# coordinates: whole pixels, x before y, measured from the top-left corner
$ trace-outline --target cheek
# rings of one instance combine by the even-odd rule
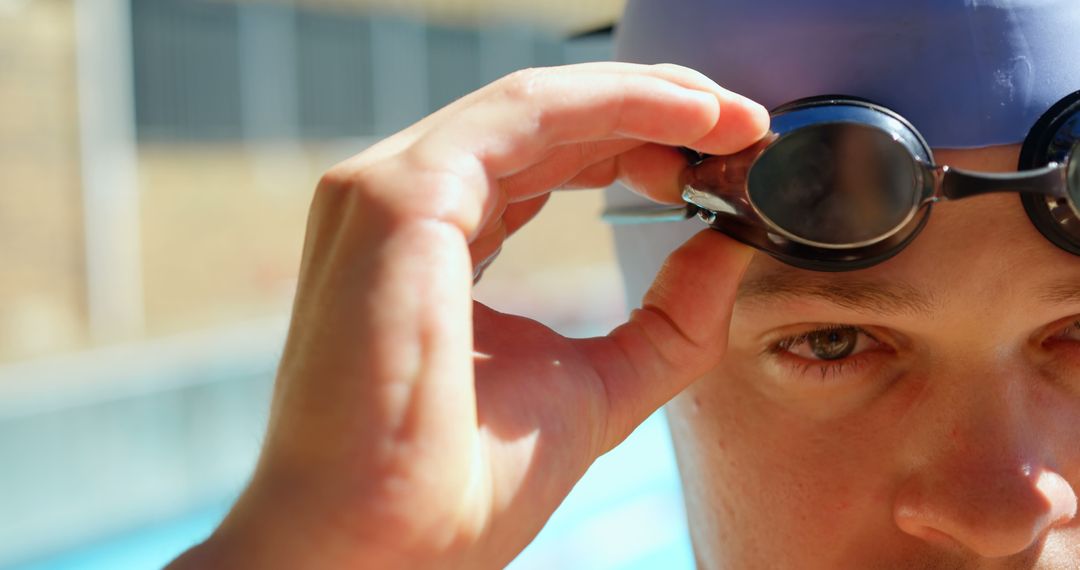
[[[862,544],[866,529],[882,530],[882,525],[891,525],[891,461],[887,450],[894,449],[880,426],[838,422],[818,422],[791,411],[759,393],[748,380],[729,373],[725,376],[715,375],[698,382],[672,403],[669,413],[687,493],[687,501],[693,523],[704,526],[712,537],[722,536],[729,547],[733,542],[755,551],[781,540],[793,555],[821,560],[842,545]],[[708,538],[695,536],[699,543]]]

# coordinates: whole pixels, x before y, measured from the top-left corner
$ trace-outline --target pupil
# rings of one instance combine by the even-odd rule
[[[807,339],[814,356],[822,360],[836,360],[849,356],[855,348],[859,332],[853,328],[841,328],[826,331],[822,331],[811,334]]]

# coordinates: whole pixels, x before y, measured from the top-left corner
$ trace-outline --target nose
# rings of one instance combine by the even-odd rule
[[[997,558],[1022,552],[1040,540],[1052,527],[1068,523],[1076,516],[1077,500],[1075,492],[1066,480],[1056,472],[1043,468],[1034,471],[1029,465],[1019,465],[1014,468],[1001,468],[991,471],[966,470],[941,473],[932,480],[917,477],[911,480],[901,489],[894,506],[895,523],[902,531],[931,543],[943,545],[959,545],[984,558]]]
[[[968,374],[952,372],[937,398],[927,398],[915,418],[911,470],[895,491],[892,516],[899,530],[932,544],[962,549],[981,558],[999,558],[1018,554],[1038,545],[1053,528],[1069,524],[1077,515],[1077,494],[1070,481],[1073,473],[1072,458],[1058,466],[1059,455],[1074,446],[1071,436],[1059,428],[1052,390],[1021,368],[1010,366],[1008,361],[995,361],[992,354],[980,354],[979,362],[966,362]]]

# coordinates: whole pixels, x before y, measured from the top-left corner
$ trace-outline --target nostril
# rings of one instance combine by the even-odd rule
[[[904,511],[896,511],[895,521],[900,530],[931,545],[944,549],[966,551],[984,558],[996,558],[1008,556],[1024,551],[1041,538],[1049,525],[1041,524],[1030,519],[1022,523],[1015,519],[1013,524],[1006,526],[1000,525],[1001,520],[996,521],[983,517],[971,518],[948,516],[938,517],[926,512]]]
[[[922,523],[920,516],[913,512],[905,512],[897,511],[895,518],[897,526],[904,532],[935,546],[948,549],[965,550],[965,546],[948,534],[931,526]]]
[[[976,477],[943,477],[934,481],[912,480],[901,489],[894,505],[894,522],[901,531],[941,548],[960,548],[986,558],[1009,556],[1023,551],[1042,540],[1053,527],[1067,524],[1077,516],[1077,498],[1073,489],[1063,477],[1050,470],[1013,470],[1011,475],[1001,473],[991,477],[984,471]]]

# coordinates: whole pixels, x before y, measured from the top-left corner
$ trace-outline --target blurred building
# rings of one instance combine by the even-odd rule
[[[474,88],[520,67],[567,62],[567,47],[558,32],[519,21],[483,29],[437,25],[393,14],[376,15],[345,2],[276,3],[173,0],[145,1],[87,0],[81,12],[71,0],[9,1],[0,10],[1,87],[0,152],[0,255],[6,270],[0,284],[0,361],[17,360],[85,346],[176,331],[277,310],[291,287],[309,193],[323,168]],[[452,21],[476,21],[476,7],[459,1],[433,11]],[[583,9],[552,6],[537,11],[544,23],[564,26]],[[84,91],[124,95],[132,105],[96,101]],[[99,121],[80,119],[80,104],[91,114],[107,114]],[[90,244],[100,232],[98,223],[118,234]],[[133,152],[135,163],[116,161],[113,155]],[[128,18],[131,27],[101,21]],[[80,30],[89,49],[80,53]],[[132,181],[114,172],[127,169]]]

